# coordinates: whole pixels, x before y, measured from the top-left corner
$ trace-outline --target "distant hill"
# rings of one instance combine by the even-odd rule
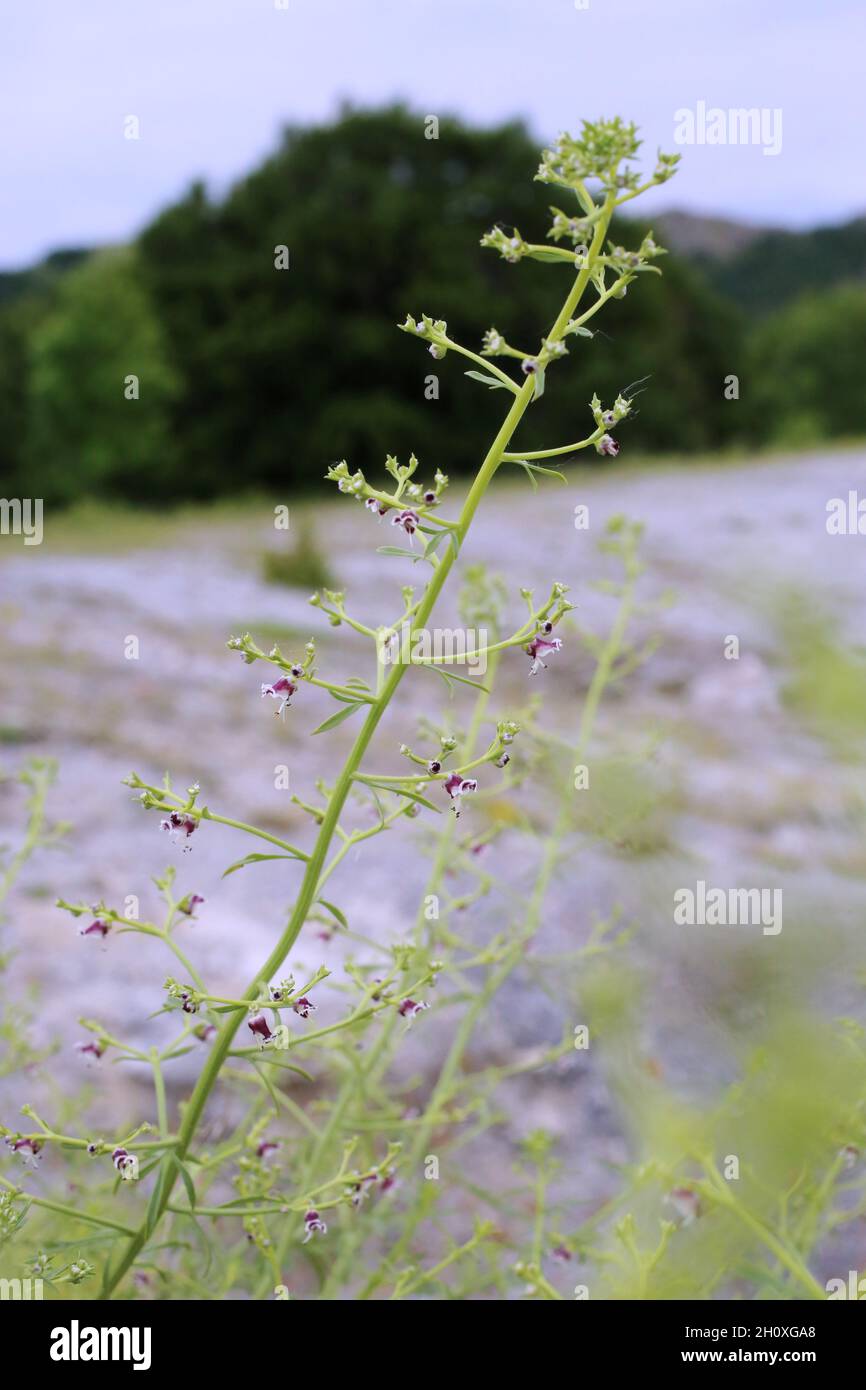
[[[0,272],[0,305],[8,305],[31,291],[40,292],[50,288],[65,272],[80,264],[92,254],[92,250],[84,248],[73,248],[56,251],[34,266],[18,271]]]
[[[825,291],[840,283],[866,282],[866,215],[839,226],[822,227],[802,232],[759,228],[719,218],[709,218],[676,211],[653,220],[662,242],[694,263],[718,292],[752,315],[763,315],[810,291]]]
[[[663,244],[673,251],[691,257],[704,257],[714,260],[729,260],[746,249],[763,236],[775,233],[775,229],[751,225],[727,218],[702,215],[676,209],[652,219]]]

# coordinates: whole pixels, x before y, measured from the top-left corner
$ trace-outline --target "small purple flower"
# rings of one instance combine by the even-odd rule
[[[381,1176],[379,1183],[379,1189],[381,1194],[385,1195],[395,1187],[397,1182],[396,1175],[393,1169],[389,1169],[386,1173]]]
[[[301,996],[292,1003],[292,1008],[301,1018],[305,1019],[309,1018],[311,1012],[315,1011],[317,1006],[305,996]]]
[[[304,1220],[304,1225],[306,1233],[303,1243],[307,1243],[312,1237],[316,1233],[323,1235],[327,1233],[327,1225],[322,1219],[317,1211],[313,1210],[309,1210],[305,1215]]]
[[[365,503],[366,508],[376,513],[380,518],[388,512],[388,507],[374,498],[368,498]]]
[[[460,817],[460,798],[465,794],[477,791],[477,780],[462,778],[458,773],[452,772],[442,785],[447,794],[454,803],[455,816]]]
[[[76,1050],[82,1054],[91,1056],[98,1060],[103,1054],[105,1050],[105,1045],[97,1039],[92,1039],[88,1041],[76,1044]]]
[[[207,1042],[216,1036],[218,1030],[212,1023],[202,1022],[193,1029],[193,1035],[202,1042]]]
[[[495,766],[500,769],[504,768],[510,761],[510,755],[507,753],[502,753],[495,763]]]
[[[104,938],[108,933],[110,929],[110,925],[101,919],[97,918],[89,926],[80,928],[79,934],[83,936],[98,935]]]
[[[552,1249],[551,1253],[553,1257],[563,1262],[571,1261],[572,1257],[572,1253],[566,1246],[559,1244]]]
[[[548,638],[541,635],[537,635],[525,649],[526,653],[533,659],[530,669],[530,675],[536,674],[540,666],[546,669],[546,664],[543,659],[543,655],[561,650],[562,642],[560,638]]]
[[[392,525],[401,527],[412,541],[419,522],[419,518],[417,513],[410,509],[405,509],[392,518]]]
[[[25,1162],[29,1162],[35,1167],[40,1153],[43,1147],[43,1142],[38,1139],[24,1138],[17,1139],[7,1138],[5,1143],[14,1153],[20,1153]]]
[[[112,1162],[119,1173],[123,1173],[126,1169],[135,1167],[136,1161],[135,1157],[122,1147],[116,1147],[112,1154]]]
[[[441,770],[441,762],[437,759],[433,759],[428,762],[427,767],[428,772],[432,775],[438,774]]]
[[[264,1014],[262,1013],[248,1019],[248,1026],[251,1032],[261,1039],[261,1046],[273,1039],[275,1035],[272,1032]]]
[[[402,1017],[407,1018],[410,1024],[423,1010],[429,1009],[430,1005],[428,1003],[407,998],[400,1003],[397,1011]]]
[[[620,445],[613,437],[608,434],[604,434],[596,443],[596,450],[600,455],[615,456],[620,452]]]
[[[196,908],[205,902],[205,898],[200,895],[194,893],[186,895],[177,905],[179,911],[190,917],[194,917]]]
[[[188,840],[197,828],[197,821],[190,815],[173,811],[161,823],[161,828],[168,833],[173,842],[182,839]],[[192,847],[185,845],[186,850]]]
[[[192,1014],[198,1012],[199,1008],[199,1003],[193,996],[190,991],[182,991],[178,997],[180,998],[182,1011],[188,1014]]]
[[[268,696],[280,702],[276,715],[284,715],[285,710],[290,704],[291,698],[297,690],[297,685],[285,675],[270,685],[263,683],[261,687],[261,697]]]
[[[266,1140],[262,1140],[258,1143],[256,1151],[257,1157],[261,1159],[266,1157],[269,1152],[278,1150],[281,1146],[279,1142]]]

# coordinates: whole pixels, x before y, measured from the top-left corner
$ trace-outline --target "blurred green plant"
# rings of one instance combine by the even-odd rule
[[[300,537],[292,548],[278,551],[268,550],[262,554],[262,573],[265,580],[269,583],[310,590],[335,587],[335,582],[327,558],[319,546],[314,531],[307,523],[300,530]]]

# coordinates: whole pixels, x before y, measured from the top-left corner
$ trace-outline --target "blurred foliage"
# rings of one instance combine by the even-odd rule
[[[496,223],[543,241],[550,221],[550,189],[533,181],[539,150],[519,121],[481,130],[442,118],[437,140],[425,140],[423,116],[398,106],[362,111],[346,108],[331,125],[287,129],[276,153],[220,199],[198,184],[145,228],[134,249],[98,253],[60,252],[30,270],[0,276],[0,471],[4,489],[56,501],[119,496],[133,502],[202,499],[246,490],[317,489],[328,464],[341,456],[364,470],[380,465],[387,450],[457,473],[475,466],[500,415],[502,399],[466,379],[457,361],[440,364],[401,343],[394,327],[408,312],[440,315],[463,343],[474,348],[491,325],[530,351],[559,309],[565,272],[532,263],[513,268],[480,248],[480,235]],[[818,233],[762,236],[731,257],[665,259],[663,281],[648,276],[611,309],[603,330],[571,347],[571,361],[546,394],[543,430],[529,413],[516,444],[531,451],[583,436],[593,391],[606,399],[648,377],[635,417],[622,436],[623,453],[658,451],[695,454],[737,443],[809,442],[866,429],[866,411],[854,381],[866,334],[866,290],[825,287],[862,271],[861,226]],[[823,292],[752,326],[747,317],[783,303],[813,282]],[[614,240],[636,246],[648,227],[620,218]],[[124,399],[124,378],[133,372],[141,379],[140,400]],[[725,377],[740,377],[741,402],[724,399]],[[275,269],[275,247],[289,248],[290,269]],[[807,236],[816,237],[814,261],[798,250]],[[427,399],[435,375],[439,398]]]
[[[862,365],[866,357],[866,287],[845,284],[820,294],[811,294],[779,310],[756,328],[750,342],[747,377],[750,386],[748,409],[756,435],[785,445],[866,433],[866,398],[861,388]]]
[[[783,691],[786,704],[798,717],[830,743],[840,746],[849,756],[866,732],[866,655],[860,650],[852,648],[842,640],[835,624],[803,595],[789,596],[780,613],[779,626],[791,673]]]
[[[802,295],[823,293],[841,283],[866,280],[866,218],[860,217],[846,224],[798,232],[776,230],[761,232],[735,254],[715,257],[695,256],[696,260],[716,291],[740,305],[751,314],[763,314],[776,310]]]
[[[265,551],[262,556],[262,572],[266,582],[313,590],[334,585],[333,576],[310,528],[305,526],[296,545],[291,549]]]
[[[33,332],[29,346],[29,377],[27,387],[28,428],[25,457],[30,477],[38,480],[44,496],[69,502],[85,489],[109,496],[126,494],[155,499],[173,491],[173,457],[169,405],[177,390],[177,379],[169,365],[161,328],[148,300],[134,250],[101,252],[70,273],[58,289],[54,307]],[[126,397],[137,389],[139,398]],[[137,388],[129,379],[138,378]]]
[[[467,469],[478,462],[501,410],[501,400],[466,380],[458,363],[437,366],[422,353],[406,351],[394,328],[407,312],[436,312],[472,347],[494,322],[513,341],[535,345],[559,307],[564,279],[548,266],[509,267],[479,247],[481,233],[498,221],[545,239],[550,191],[533,182],[538,148],[519,122],[481,131],[443,119],[438,140],[425,140],[423,118],[397,107],[373,112],[346,111],[334,126],[288,130],[277,153],[217,202],[198,184],[143,231],[136,252],[101,254],[45,286],[32,276],[0,315],[0,363],[8,365],[0,431],[29,465],[29,489],[50,498],[119,491],[131,499],[205,497],[240,488],[317,487],[328,462],[344,455],[361,468],[380,464],[384,453],[417,450],[426,466]],[[519,443],[531,449],[582,436],[589,421],[587,403],[595,389],[605,398],[652,374],[624,447],[700,449],[728,440],[735,419],[721,392],[739,334],[738,321],[685,263],[669,259],[663,286],[650,276],[613,310],[602,333],[573,349],[569,372],[547,393],[544,431],[527,422]],[[141,400],[124,401],[122,380],[129,371],[141,377]],[[290,270],[275,270],[274,247],[289,247]],[[439,400],[425,399],[425,384],[436,366]],[[622,222],[617,235],[630,244],[643,230]],[[24,352],[22,320],[36,320]]]

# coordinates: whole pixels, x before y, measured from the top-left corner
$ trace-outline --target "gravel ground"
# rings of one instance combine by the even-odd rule
[[[595,550],[606,518],[620,512],[645,523],[643,597],[654,605],[670,590],[673,602],[638,619],[638,634],[660,633],[660,648],[605,702],[593,756],[652,751],[637,782],[626,782],[619,801],[646,805],[624,839],[579,835],[569,844],[548,900],[538,955],[565,951],[586,940],[594,916],[617,909],[636,930],[633,951],[653,978],[656,1004],[646,1021],[648,1044],[667,1078],[686,1095],[705,1098],[734,1073],[737,1039],[760,1004],[745,977],[799,1005],[816,1000],[834,1011],[864,1012],[851,976],[860,962],[866,866],[862,848],[863,788],[856,741],[818,739],[783,699],[792,663],[780,613],[831,615],[843,644],[866,646],[866,540],[826,534],[826,502],[866,486],[866,451],[751,462],[582,474],[566,488],[500,486],[480,514],[464,556],[508,572],[519,618],[518,586],[568,582],[582,625],[604,632],[613,602],[591,584],[614,570]],[[187,932],[191,950],[204,948],[215,990],[233,993],[266,954],[292,896],[298,868],[276,861],[220,879],[226,865],[256,847],[234,832],[210,825],[196,834],[190,854],[177,851],[120,781],[131,768],[156,781],[168,767],[181,787],[197,779],[211,808],[304,841],[307,819],[274,784],[274,767],[288,765],[292,791],[310,800],[316,777],[333,771],[350,740],[351,722],[320,739],[308,734],[334,707],[322,691],[302,690],[284,722],[259,697],[260,673],[224,649],[227,636],[247,628],[266,645],[276,635],[288,655],[316,636],[322,673],[334,679],[371,673],[362,638],[326,627],[300,593],[262,581],[259,556],[276,543],[266,507],[211,526],[207,518],[114,554],[105,534],[95,552],[53,543],[50,514],[43,546],[26,549],[10,537],[0,550],[0,769],[11,774],[33,753],[60,760],[51,813],[72,823],[64,848],[34,857],[8,906],[12,988],[39,990],[41,1029],[63,1043],[54,1074],[62,1085],[81,1068],[71,1048],[82,1013],[144,1041],[162,1025],[142,1022],[157,1007],[167,962],[158,944],[122,937],[82,940],[53,897],[117,904],[134,893],[146,917],[156,906],[151,879],[173,861],[182,888],[208,900]],[[579,1060],[512,1087],[514,1112],[500,1143],[543,1123],[561,1136],[575,1209],[606,1191],[609,1163],[625,1157],[629,1143],[595,1062]],[[426,872],[427,819],[360,846],[331,882],[330,893],[360,930],[381,939],[400,938],[414,917]],[[394,537],[355,504],[341,500],[317,507],[317,525],[354,613],[375,624],[390,615],[397,587],[417,577],[408,562],[374,554]],[[559,1037],[576,1001],[517,982],[502,991],[475,1042],[471,1063],[502,1060]],[[748,928],[682,928],[672,921],[671,893],[701,877],[710,885],[783,887],[785,929],[776,937]],[[504,704],[541,691],[550,727],[573,732],[591,667],[568,636],[563,649],[528,688],[526,656],[508,653],[500,670]],[[472,912],[479,939],[516,915],[532,879],[533,849],[517,831],[504,834],[487,861],[502,887]],[[397,743],[415,739],[415,717],[440,707],[439,683],[418,672],[370,756],[373,767],[393,772]],[[407,1064],[433,1074],[451,1027],[433,1016],[414,1032]],[[20,791],[0,783],[0,840],[15,843],[22,822]],[[292,969],[340,962],[342,944],[301,942]],[[575,530],[572,510],[580,502],[590,507],[590,530]],[[180,1066],[174,1082],[185,1086],[199,1065],[196,1055]],[[725,660],[724,643],[739,638],[740,660]],[[18,1078],[3,1083],[8,1100],[20,1099]],[[124,656],[128,637],[138,638],[139,659]],[[132,1084],[113,1068],[113,1088]]]

